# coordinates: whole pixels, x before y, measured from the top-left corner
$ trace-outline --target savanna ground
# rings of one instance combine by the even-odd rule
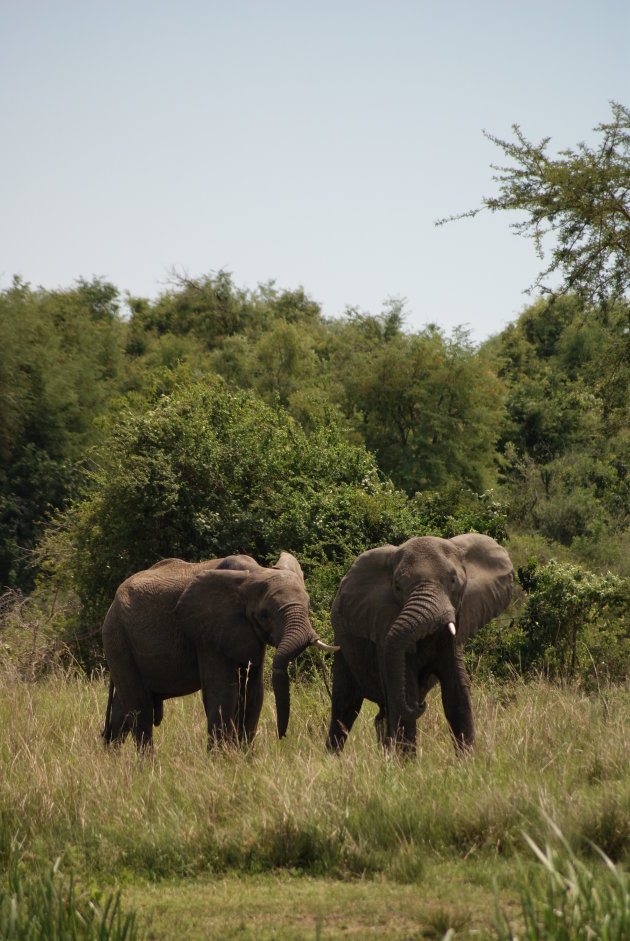
[[[386,756],[377,746],[372,726],[374,708],[367,703],[341,757],[329,756],[323,747],[329,703],[323,684],[294,683],[289,735],[282,743],[276,739],[272,697],[267,695],[259,734],[252,750],[207,752],[200,696],[168,701],[152,757],[138,757],[131,744],[106,753],[100,737],[106,699],[106,681],[63,674],[27,683],[9,668],[0,678],[0,857],[4,874],[17,861],[26,876],[47,870],[59,858],[60,879],[72,873],[78,893],[97,901],[120,887],[123,912],[136,911],[140,936],[148,939],[439,938],[496,937],[496,906],[509,917],[515,931],[522,922],[519,888],[536,885],[544,871],[523,834],[542,846],[554,839],[550,821],[555,821],[573,852],[593,871],[605,868],[592,843],[623,864],[630,850],[630,690],[618,686],[590,696],[541,681],[504,686],[474,683],[477,746],[474,758],[457,759],[449,740],[438,695],[432,694],[420,727],[418,756],[410,761]]]

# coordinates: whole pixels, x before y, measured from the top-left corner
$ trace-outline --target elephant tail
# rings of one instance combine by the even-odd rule
[[[105,725],[101,734],[107,744],[111,739],[111,720],[114,690],[114,685],[113,680],[110,676],[107,706],[106,708]]]

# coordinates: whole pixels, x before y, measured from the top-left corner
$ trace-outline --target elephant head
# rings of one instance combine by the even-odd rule
[[[225,565],[200,573],[183,593],[176,606],[176,619],[185,635],[197,645],[207,644],[231,660],[243,666],[259,660],[267,643],[276,647],[272,665],[272,683],[276,704],[278,735],[283,738],[287,730],[290,708],[288,664],[311,644],[325,650],[335,651],[340,648],[323,644],[313,628],[309,617],[310,603],[300,565],[291,554],[283,552],[273,568],[263,568],[247,556],[231,556]]]
[[[442,632],[461,643],[505,608],[510,601],[514,574],[507,552],[487,535],[465,534],[449,539],[428,536],[411,538],[400,546],[385,546],[362,553],[342,582],[342,605],[354,610],[354,623],[362,622],[380,651],[380,669],[390,723],[394,729],[400,721],[416,721],[424,706],[407,698],[406,659],[419,645]]]

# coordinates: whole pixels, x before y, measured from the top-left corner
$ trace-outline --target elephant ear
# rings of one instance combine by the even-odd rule
[[[386,545],[363,552],[355,561],[342,580],[334,603],[331,617],[335,631],[335,642],[343,644],[343,632],[369,639],[373,641],[381,640],[400,612],[400,606],[393,593],[393,559],[398,547]]]
[[[297,559],[290,553],[282,551],[277,561],[273,567],[274,569],[291,571],[298,576],[304,585],[304,577],[302,569]]]
[[[174,613],[176,627],[197,647],[206,646],[216,650],[228,658],[242,665],[257,661],[263,646],[247,615],[247,607],[251,592],[252,576],[247,570],[215,569],[199,573],[194,577],[179,598]]]
[[[459,613],[457,629],[459,639],[464,640],[471,636],[481,627],[500,614],[507,606],[511,600],[514,577],[514,572],[511,561],[505,549],[489,536],[481,534],[469,533],[453,537],[450,542],[459,548],[462,553],[467,579]]]

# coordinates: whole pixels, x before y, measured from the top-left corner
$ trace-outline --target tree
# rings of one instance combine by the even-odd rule
[[[617,301],[605,320],[593,315],[592,309],[575,295],[559,298],[551,305],[541,299],[525,311],[515,323],[485,345],[508,389],[505,413],[498,442],[502,470],[503,494],[510,506],[512,520],[568,546],[577,546],[576,539],[594,544],[606,535],[610,553],[610,537],[624,533],[630,517],[630,439],[628,435],[630,369],[627,363],[616,363],[611,353],[623,333],[622,326],[628,315],[625,302]]]
[[[299,328],[292,322],[279,320],[263,335],[254,348],[255,361],[252,366],[256,389],[268,400],[277,397],[281,404],[287,408],[293,392],[312,377],[316,364],[315,356],[312,350],[309,334]]]
[[[351,312],[346,325],[346,333],[333,355],[342,388],[342,406],[367,446],[375,454],[383,472],[410,495],[419,490],[438,490],[455,479],[478,493],[492,484],[494,477],[493,456],[502,404],[502,387],[488,362],[475,351],[465,330],[457,330],[449,339],[433,324],[414,334],[404,333],[399,309],[391,306],[381,317],[369,317]]]
[[[483,198],[481,207],[451,218],[473,217],[485,208],[493,212],[508,210],[526,214],[525,218],[513,223],[512,228],[518,234],[533,238],[539,257],[543,260],[545,236],[554,236],[549,263],[537,278],[534,286],[553,293],[545,283],[548,277],[557,274],[561,276],[561,293],[576,292],[596,303],[603,304],[625,295],[630,286],[630,109],[611,101],[612,120],[595,127],[601,138],[599,146],[591,147],[582,141],[575,149],[562,150],[555,159],[547,154],[548,136],[536,145],[526,138],[518,124],[512,125],[516,141],[507,141],[484,132],[486,137],[500,148],[513,165],[492,167],[497,172],[493,178],[499,185],[499,195]]]
[[[174,287],[161,295],[153,304],[141,298],[133,298],[130,303],[132,313],[128,351],[136,355],[144,354],[149,338],[172,334],[181,337],[191,335],[207,350],[214,349],[226,338],[245,329],[251,313],[248,292],[236,289],[229,272],[221,270],[217,274],[194,278],[173,274]]]
[[[106,410],[109,398],[117,389],[121,360],[120,351],[123,326],[118,313],[118,291],[111,285],[96,279],[90,282],[79,281],[75,287],[64,291],[34,290],[16,278],[11,287],[0,294],[0,529],[0,586],[30,588],[33,578],[29,556],[48,513],[62,506],[67,499],[76,494],[80,478],[76,465],[99,435],[93,420]]]

